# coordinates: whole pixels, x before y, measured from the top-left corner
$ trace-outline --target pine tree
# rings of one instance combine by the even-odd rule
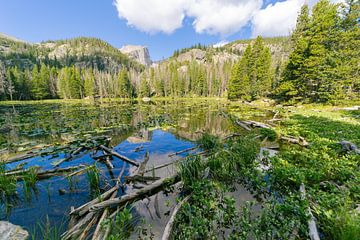
[[[131,98],[133,95],[132,91],[132,87],[128,73],[127,69],[125,67],[119,74],[118,78],[119,96],[120,97],[127,98]]]
[[[94,74],[92,69],[89,69],[86,73],[86,74],[84,82],[84,92],[86,97],[94,97],[95,95],[95,87],[96,89],[95,83],[95,79]]]
[[[143,76],[140,83],[140,88],[139,92],[141,97],[150,97],[150,87],[148,82],[146,78]]]

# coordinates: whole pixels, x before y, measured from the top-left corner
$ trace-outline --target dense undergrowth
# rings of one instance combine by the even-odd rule
[[[207,160],[197,157],[186,160],[180,166],[181,173],[185,191],[192,195],[190,201],[183,206],[177,217],[177,226],[173,234],[173,239],[217,239],[221,237],[232,239],[308,239],[307,221],[308,217],[306,210],[309,206],[317,221],[317,225],[322,239],[360,239],[360,215],[355,209],[359,206],[360,198],[360,173],[359,169],[360,159],[359,155],[342,151],[339,141],[344,140],[359,144],[360,134],[359,111],[340,111],[336,109],[322,108],[316,109],[307,107],[282,112],[285,121],[276,128],[277,134],[269,131],[258,131],[260,135],[274,138],[279,134],[286,134],[305,137],[311,144],[308,148],[292,145],[283,145],[280,152],[262,164],[269,164],[270,168],[266,173],[258,169],[259,161],[258,155],[260,142],[252,135],[224,143],[222,150],[214,138],[204,135],[202,146],[210,146],[216,148]],[[242,209],[235,209],[234,199],[228,196],[227,192],[233,191],[236,183],[241,183],[248,187],[258,198],[258,203],[246,203]],[[305,184],[307,192],[307,199],[302,201],[299,191],[301,183]],[[261,205],[261,211],[253,211],[253,204]]]

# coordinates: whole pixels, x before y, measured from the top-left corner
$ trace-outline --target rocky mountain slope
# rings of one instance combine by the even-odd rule
[[[151,60],[149,51],[147,47],[143,46],[130,45],[126,45],[121,48],[120,49],[121,52],[127,55],[132,59],[145,66],[149,66],[152,64],[152,60]]]
[[[43,61],[45,64],[59,67],[75,65],[83,68],[87,68],[91,67],[112,72],[116,71],[124,67],[140,70],[144,67],[143,66],[130,58],[119,50],[107,43],[99,39],[81,37],[68,40],[50,41],[34,44],[24,42],[2,34],[0,37],[0,60],[7,66],[17,66],[21,68],[32,68],[33,65]]]

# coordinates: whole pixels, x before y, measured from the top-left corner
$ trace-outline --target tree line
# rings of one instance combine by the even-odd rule
[[[5,66],[0,60],[0,100],[36,100],[52,98],[77,99],[89,97],[122,97],[126,98],[137,97],[195,97],[204,96],[227,97],[231,99],[253,100],[265,97],[275,98],[281,101],[324,102],[336,99],[349,99],[360,98],[359,62],[360,62],[359,2],[354,0],[347,0],[345,4],[333,4],[328,0],[320,0],[313,8],[311,14],[307,5],[303,6],[298,18],[296,28],[291,36],[292,51],[286,63],[281,62],[276,63],[262,37],[258,37],[253,43],[248,45],[238,62],[231,59],[223,61],[215,61],[211,56],[220,51],[226,51],[233,54],[234,49],[214,49],[199,45],[193,47],[205,51],[205,58],[201,60],[195,59],[183,62],[178,62],[176,57],[190,49],[175,51],[173,58],[145,70],[130,66],[112,63],[110,67],[106,67],[106,57],[99,59],[89,56],[89,61],[83,58],[61,64],[52,64],[48,58],[37,59],[33,67],[15,66]],[[79,50],[83,43],[90,40],[80,38],[71,42]],[[113,57],[122,61],[122,55]]]
[[[313,7],[311,16],[308,5],[304,5],[298,18],[296,28],[291,37],[293,50],[285,67],[282,71],[280,80],[276,81],[275,75],[271,73],[269,48],[263,46],[262,38],[258,37],[253,46],[249,45],[240,61],[236,63],[232,71],[228,89],[228,99],[235,99],[252,100],[263,97],[272,97],[281,101],[324,102],[337,99],[352,99],[360,97],[360,85],[359,68],[360,56],[359,1],[349,0],[344,4],[333,4],[326,0],[321,0]]]
[[[49,66],[42,63],[39,68],[36,64],[31,71],[28,69],[22,70],[15,66],[5,69],[4,64],[0,63],[0,100],[36,100],[62,98],[65,99],[77,99],[100,96],[103,97],[119,97],[128,98],[135,97],[135,90],[130,80],[130,72],[125,68],[114,74],[96,69],[90,68],[81,68],[73,66],[58,68]]]

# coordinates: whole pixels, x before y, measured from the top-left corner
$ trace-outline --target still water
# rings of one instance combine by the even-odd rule
[[[235,131],[232,122],[221,113],[230,111],[232,107],[227,101],[205,100],[160,101],[147,103],[137,102],[122,102],[113,100],[104,102],[62,101],[31,102],[0,105],[0,160],[6,160],[21,153],[27,152],[38,153],[33,157],[5,165],[7,170],[14,169],[18,164],[24,163],[24,169],[34,166],[39,166],[43,170],[54,169],[54,163],[67,157],[72,149],[88,144],[91,139],[101,136],[105,136],[111,139],[109,144],[114,150],[131,159],[142,162],[147,151],[150,157],[147,169],[161,164],[168,163],[185,156],[190,153],[185,153],[169,158],[169,154],[196,146],[195,141],[205,132],[222,137],[227,136]],[[31,232],[40,223],[44,223],[48,219],[51,225],[63,226],[65,231],[69,211],[72,206],[77,207],[92,199],[90,190],[88,177],[86,173],[69,178],[59,176],[37,182],[36,187],[32,189],[30,194],[24,194],[23,184],[20,180],[17,184],[17,196],[10,199],[1,199],[0,206],[0,220],[7,220],[15,224],[23,226]],[[95,161],[94,158],[103,152],[84,151],[69,161],[61,164],[61,168],[74,166],[95,164],[100,171],[100,189],[107,189],[114,184],[114,180],[118,175],[124,163],[115,157],[112,162],[115,168],[109,170],[105,165]],[[241,110],[245,115],[251,113],[259,113],[254,109],[244,106]],[[132,171],[129,165],[125,165],[125,177]],[[162,178],[165,172],[157,173]]]

